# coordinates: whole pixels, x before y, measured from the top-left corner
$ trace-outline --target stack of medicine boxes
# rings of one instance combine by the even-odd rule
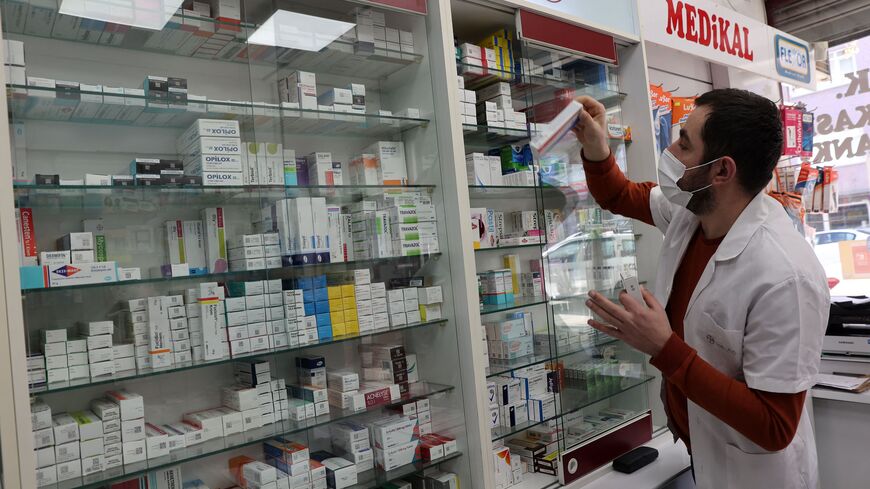
[[[467,125],[477,125],[476,112],[476,95],[474,91],[465,89],[465,84],[464,77],[460,75],[457,77],[459,85],[460,117],[461,123]]]
[[[203,361],[203,342],[201,310],[200,306],[198,302],[200,295],[198,286],[185,290],[184,295],[184,303],[187,321],[187,338],[190,348],[190,361]],[[173,331],[173,339],[183,337],[185,333]]]
[[[344,181],[342,167],[341,163],[333,161],[332,153],[328,152],[314,152],[307,155],[306,160],[308,171],[309,184],[313,186],[330,186],[343,185]]]
[[[69,381],[67,342],[67,329],[46,329],[41,331],[42,337],[42,346],[44,357],[44,363],[46,370],[46,378],[48,383],[65,382]]]
[[[490,75],[488,68],[498,69],[495,65],[495,53],[492,49],[468,43],[459,44],[459,59],[463,66],[462,67],[463,72],[476,75]],[[492,74],[500,76],[495,70]]]
[[[136,363],[137,369],[141,371],[148,368],[150,365],[148,338],[149,333],[147,307],[147,298],[139,298],[126,301],[127,307],[123,312],[126,328],[127,338],[132,339],[134,343]]]
[[[33,397],[30,402],[32,427],[34,439],[34,446],[37,472],[36,470],[37,485],[40,487],[52,484],[57,482],[55,443],[51,408],[39,398]]]
[[[284,153],[282,144],[278,143],[254,142],[243,142],[241,157],[244,185],[284,185]]]
[[[120,409],[118,405],[104,398],[91,401],[90,408],[101,419],[103,430],[103,448],[105,456],[105,465],[107,469],[116,467],[123,464],[123,450],[121,428]]]
[[[266,233],[264,234],[248,234],[235,236],[227,240],[228,255],[230,261],[229,266],[231,271],[255,270],[269,268],[281,268],[281,252],[277,233]]]
[[[383,282],[371,283],[371,273],[369,269],[356,269],[354,273],[354,291],[356,299],[359,333],[368,333],[389,328],[389,316],[387,311],[386,288]]]
[[[256,389],[261,415],[261,426],[284,420],[289,418],[289,407],[284,379],[274,379],[270,377],[270,366],[268,362],[255,362],[238,362],[234,364],[235,377],[239,385],[246,386]]]
[[[358,317],[357,305],[354,284],[344,284],[342,285],[331,285],[327,287],[330,313],[330,318],[332,325],[332,336],[358,335],[360,331]]]
[[[324,357],[311,355],[297,356],[295,360],[297,375],[297,380],[300,386],[306,386],[323,390],[327,390],[327,377]],[[326,392],[327,396],[327,411],[328,409],[328,392]]]
[[[315,461],[311,461],[308,446],[280,437],[272,440],[268,440],[262,445],[267,463],[277,468],[280,472],[278,478],[285,478],[288,484],[283,487],[296,488],[308,487],[326,489],[326,472],[322,465]]]
[[[67,264],[73,264],[92,263],[95,261],[93,233],[89,232],[76,232],[65,235],[57,240],[56,245],[58,252],[54,253],[50,252],[45,252],[41,254],[41,265],[59,266],[65,263],[59,263],[65,258]],[[64,256],[58,261],[59,255],[47,260],[47,255],[57,255],[59,253]]]
[[[188,183],[188,179],[184,177],[182,162],[177,160],[150,158],[136,158],[131,161],[130,168],[130,173],[135,179],[136,186],[154,186],[166,184],[173,184]],[[116,177],[112,177],[115,182],[119,181]]]
[[[355,464],[358,473],[373,469],[374,467],[374,454],[370,442],[369,430],[367,426],[357,424],[353,422],[343,422],[330,425],[330,431],[333,449],[340,455]]]
[[[470,153],[466,155],[466,167],[468,184],[478,186],[500,186],[504,185],[501,160],[500,156],[486,155],[482,153]]]
[[[386,209],[389,216],[393,256],[416,256],[422,254],[440,253],[435,208],[428,197],[415,198],[414,202],[402,203],[396,202],[394,206]]]
[[[115,373],[115,368],[113,346],[114,324],[112,321],[97,321],[99,322],[81,323],[79,326],[79,331],[86,341],[87,353],[87,357],[89,365],[89,374],[91,378],[96,378],[107,375],[111,375]],[[74,359],[77,364],[81,362],[82,353],[76,353]],[[76,378],[86,378],[86,375],[82,375]]]
[[[302,277],[296,279],[296,288],[302,290],[303,298],[303,306],[306,316],[315,316],[315,321],[317,332],[317,338],[321,340],[332,338],[332,324],[328,291],[326,278],[325,274],[316,276]]]
[[[353,408],[353,396],[357,395],[360,385],[358,372],[338,370],[331,370],[327,372],[327,392],[329,404],[343,410]]]
[[[45,354],[40,353],[28,355],[27,361],[28,383],[32,388],[37,386],[46,384],[47,376],[45,358]]]
[[[409,390],[409,385],[407,375],[408,362],[404,346],[400,344],[364,344],[359,347],[362,369],[362,378],[367,381],[360,387],[364,391],[369,388],[376,388],[393,385],[399,385],[399,395],[405,395]]]
[[[82,476],[87,476],[105,470],[104,441],[104,433],[101,419],[91,411],[79,411],[71,413],[71,417],[75,420],[78,426],[79,436],[79,452],[81,460],[82,472]]]
[[[144,415],[144,400],[141,395],[122,390],[106,392],[106,398],[111,402],[118,405],[121,424],[121,434],[123,461],[125,465],[143,461],[147,459],[146,439]]]
[[[156,76],[148,75],[143,82],[143,90],[149,107],[157,107],[165,109],[174,106],[186,107],[188,94],[188,83],[186,78]],[[157,124],[161,121],[156,119],[153,123]]]
[[[480,277],[483,296],[483,305],[509,304],[514,302],[515,298],[513,294],[513,289],[510,269],[503,269],[487,271],[477,275]]]
[[[328,393],[326,387],[318,387],[310,385],[288,385],[287,387],[292,397],[296,399],[301,399],[310,403],[313,403],[314,415],[319,416],[329,413]]]
[[[393,416],[377,420],[369,425],[374,443],[374,457],[377,467],[382,470],[389,471],[413,463],[417,456],[419,441],[418,420],[405,416]]]
[[[316,322],[312,320],[307,320],[305,310],[303,292],[301,289],[282,290],[285,320],[284,324],[288,338],[288,343],[291,348],[309,343],[308,334],[312,336],[311,341],[316,341]],[[273,327],[274,334],[278,334],[279,329],[276,323]],[[312,331],[309,334],[308,325],[310,325]]]
[[[52,416],[53,435],[55,440],[55,459],[58,481],[68,480],[82,475],[82,470],[78,423],[68,413],[60,413]]]
[[[162,296],[161,300],[167,313],[170,331],[172,356],[173,364],[183,364],[192,361],[189,328],[185,301],[183,295],[174,295],[172,296]]]
[[[24,44],[22,41],[11,40],[3,39],[3,43],[5,50],[4,67],[7,83],[11,85],[18,85],[17,91],[26,91],[21,87],[27,84],[25,67]],[[24,160],[18,163],[24,165]],[[17,174],[15,177],[20,178]]]
[[[515,64],[514,61],[512,47],[512,40],[513,34],[506,29],[502,29],[485,38],[478,44],[483,47],[493,50],[494,62],[494,66],[498,71],[497,76],[507,80],[511,79]]]
[[[230,352],[232,357],[269,350],[271,348],[285,348],[289,345],[285,329],[280,324],[277,330],[285,332],[274,333],[273,321],[284,323],[284,314],[283,299],[280,280],[258,280],[245,282],[230,282],[227,287],[230,295],[226,301],[227,328],[230,344]]]
[[[177,140],[177,150],[183,159],[185,171],[189,174],[201,176],[203,186],[238,186],[243,185],[243,172],[242,151],[238,121],[225,120],[199,119]]]
[[[359,201],[348,207],[351,215],[351,225],[354,257],[358,260],[365,260],[377,258],[392,257],[392,238],[389,227],[389,214],[385,211],[378,211],[376,201]]]
[[[123,343],[121,344],[114,344],[112,348],[113,350],[114,369],[116,374],[120,372],[130,372],[136,370],[135,347],[134,343]]]
[[[507,314],[504,321],[485,323],[487,335],[489,356],[495,362],[507,362],[530,355],[534,353],[534,344],[533,337],[534,327],[531,312],[516,312]]]
[[[411,324],[420,323],[420,315],[417,288],[407,288],[405,289],[392,289],[387,291],[387,308],[389,315],[391,328],[396,329]]]
[[[156,369],[172,366],[173,361],[171,332],[168,309],[170,305],[170,300],[164,300],[163,296],[147,297],[146,304],[148,327],[147,331],[148,347],[146,366]]]
[[[222,388],[221,397],[222,406],[241,413],[243,430],[248,431],[263,426],[263,419],[261,406],[257,388],[238,383],[231,386]]]
[[[442,290],[440,285],[417,288],[420,319],[423,322],[435,321],[443,318],[442,310],[443,296]]]

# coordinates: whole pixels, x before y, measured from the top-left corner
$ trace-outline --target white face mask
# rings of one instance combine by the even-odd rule
[[[680,188],[677,183],[685,174],[685,172],[706,166],[719,161],[720,157],[703,164],[698,165],[692,168],[688,168],[669,151],[669,149],[665,149],[660,156],[658,162],[658,175],[659,185],[666,198],[671,202],[682,207],[686,207],[694,194],[712,186],[712,183],[701,188],[689,191]]]

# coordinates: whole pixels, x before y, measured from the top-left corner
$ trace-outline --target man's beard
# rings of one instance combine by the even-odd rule
[[[713,211],[716,205],[716,201],[712,186],[696,192],[695,192],[686,207],[690,211],[697,216],[703,216],[708,214]],[[703,173],[703,175],[693,175],[693,181],[682,183],[688,189],[692,189],[701,188],[709,185],[711,168],[708,167]]]

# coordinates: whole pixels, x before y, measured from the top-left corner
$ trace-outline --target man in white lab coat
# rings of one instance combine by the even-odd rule
[[[806,405],[806,396],[818,371],[822,340],[828,317],[830,298],[825,275],[811,248],[797,231],[781,205],[764,192],[782,151],[782,127],[776,105],[767,99],[743,90],[723,89],[702,94],[679,137],[658,159],[658,184],[629,182],[615,164],[608,142],[604,106],[588,96],[577,99],[585,107],[574,130],[583,147],[583,162],[590,191],[602,208],[657,226],[665,236],[652,292],[643,289],[643,304],[622,291],[618,305],[592,290],[587,304],[600,320],[591,320],[590,325],[652,356],[651,364],[663,372],[663,396],[671,430],[689,445],[699,488],[818,488],[815,440]]]

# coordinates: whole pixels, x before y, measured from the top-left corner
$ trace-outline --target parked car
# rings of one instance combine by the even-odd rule
[[[870,228],[862,228],[858,229],[852,228],[817,232],[813,238],[813,245],[815,253],[825,271],[832,296],[870,296],[870,279],[844,279],[840,253],[840,243],[846,241],[862,241],[867,243],[870,236]]]

